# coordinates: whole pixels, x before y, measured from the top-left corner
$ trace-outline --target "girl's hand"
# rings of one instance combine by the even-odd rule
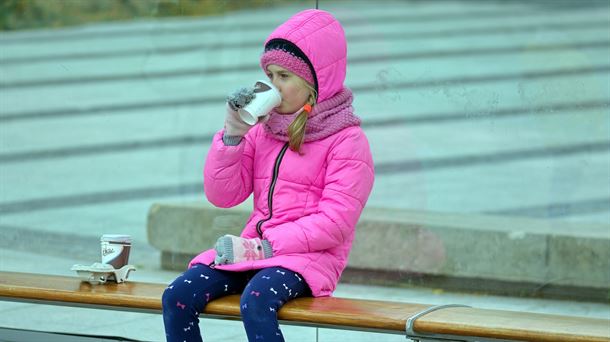
[[[253,88],[239,88],[227,97],[227,110],[225,122],[225,132],[222,140],[226,139],[225,144],[229,143],[229,145],[236,145],[241,139],[253,126],[246,124],[239,116],[238,109],[242,108],[251,102],[255,95]]]
[[[273,255],[272,249],[269,241],[257,238],[249,239],[239,237],[231,235],[224,235],[218,239],[215,245],[215,248],[217,255],[215,259],[215,264],[219,265],[226,264],[232,264],[250,260],[259,260],[272,257]]]
[[[238,112],[232,109],[230,103],[227,106],[227,111],[225,121],[225,128],[224,135],[235,138],[236,137],[242,138],[253,126],[249,125],[242,120],[239,116]]]

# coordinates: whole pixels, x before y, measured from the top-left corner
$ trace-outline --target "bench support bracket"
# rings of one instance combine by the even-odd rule
[[[416,342],[455,342],[476,341],[472,339],[473,338],[433,334],[426,334],[418,333],[414,331],[414,324],[417,319],[431,312],[447,308],[456,307],[470,307],[466,305],[456,304],[450,304],[448,305],[439,305],[431,307],[420,312],[408,318],[406,324],[406,338]]]
[[[492,342],[509,341],[490,338],[485,338],[468,336],[464,336],[440,334],[433,334],[419,333],[415,332],[414,327],[415,321],[419,318],[431,312],[443,309],[455,307],[470,307],[470,306],[459,304],[451,304],[447,305],[439,305],[428,308],[414,315],[407,319],[405,328],[406,334],[406,338],[416,342]]]

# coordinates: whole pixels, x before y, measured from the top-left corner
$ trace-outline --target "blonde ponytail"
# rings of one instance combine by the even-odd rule
[[[306,124],[307,124],[309,112],[304,109],[293,121],[288,127],[289,145],[291,150],[297,152],[301,155],[300,148],[304,141],[305,135]],[[312,107],[316,103],[317,95],[313,87],[303,80],[303,84],[310,90],[310,96],[308,102]]]

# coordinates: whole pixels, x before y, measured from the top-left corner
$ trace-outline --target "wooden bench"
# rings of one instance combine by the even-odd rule
[[[455,306],[439,307],[421,304],[325,297],[321,298],[301,298],[288,302],[278,312],[279,320],[285,324],[291,324],[408,335],[411,339],[425,341],[488,341],[507,340],[511,341],[596,342],[610,342],[610,320],[472,308]],[[107,309],[160,313],[162,309],[160,299],[166,285],[130,281],[120,284],[91,285],[75,277],[7,272],[0,272],[0,298],[4,300]],[[214,318],[240,320],[239,295],[232,295],[210,302],[202,316]]]

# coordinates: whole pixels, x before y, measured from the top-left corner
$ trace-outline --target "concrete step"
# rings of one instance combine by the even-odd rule
[[[552,288],[554,295],[574,298],[573,288],[582,288],[581,293],[604,301],[609,289],[610,273],[609,225],[559,222],[555,221],[465,214],[453,214],[399,209],[379,208],[368,206],[363,213],[356,229],[356,235],[347,270],[350,279],[368,282],[377,277],[381,282],[408,283],[417,278],[447,285],[451,282],[474,285],[478,290],[508,292],[530,288],[539,288],[543,294],[544,287]],[[147,229],[149,243],[162,252],[162,268],[179,269],[190,258],[213,245],[218,237],[225,234],[239,234],[250,212],[245,205],[230,209],[222,209],[199,203],[187,204],[160,203],[152,206],[149,212]]]
[[[111,53],[129,53],[139,51],[159,52],[159,49],[174,49],[178,54],[186,47],[193,48],[216,44],[221,41],[224,47],[251,45],[260,40],[282,21],[278,18],[287,17],[300,9],[294,6],[274,8],[274,16],[265,15],[264,11],[249,11],[245,14],[234,13],[230,16],[174,20],[170,19],[120,23],[51,30],[50,32],[38,31],[7,33],[0,34],[0,41],[7,47],[0,61],[19,63],[36,60],[44,63],[44,58],[54,59],[60,56],[65,60],[69,60],[71,56],[75,58],[91,58],[97,54],[104,55]],[[349,40],[358,43],[362,36],[369,36],[373,33],[385,35],[402,32],[401,39],[407,38],[412,34],[429,40],[429,33],[441,33],[446,36],[473,35],[479,34],[488,35],[499,34],[490,28],[503,28],[501,34],[514,34],[525,26],[535,24],[529,31],[545,30],[546,25],[551,24],[558,30],[587,29],[581,25],[609,19],[608,14],[593,7],[554,8],[553,16],[549,16],[547,11],[517,4],[503,4],[503,9],[478,3],[444,4],[445,8],[439,9],[435,3],[418,6],[399,4],[364,9],[346,8],[339,2],[333,12],[343,23]],[[216,34],[217,30],[223,32],[222,37]],[[487,28],[479,32],[475,29]]]

